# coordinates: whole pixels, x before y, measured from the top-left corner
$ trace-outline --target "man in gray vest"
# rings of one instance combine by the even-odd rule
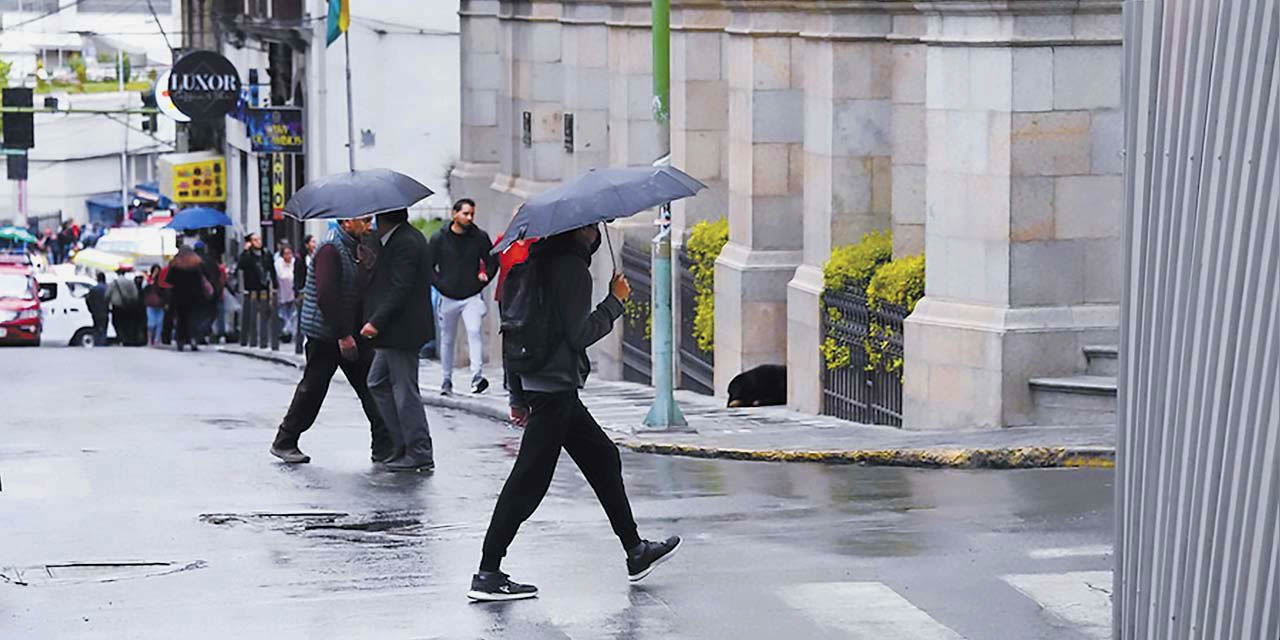
[[[326,396],[333,374],[340,366],[359,398],[371,426],[373,462],[384,462],[394,454],[393,444],[366,381],[375,354],[367,341],[356,338],[363,315],[364,270],[369,259],[362,260],[360,239],[370,232],[370,218],[343,221],[317,249],[308,270],[303,293],[300,323],[302,332],[306,337],[306,365],[290,406],[279,428],[270,450],[273,455],[288,463],[306,463],[311,459],[298,448],[299,436],[312,426]]]

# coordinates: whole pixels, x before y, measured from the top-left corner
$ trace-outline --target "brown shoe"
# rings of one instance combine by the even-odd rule
[[[298,436],[286,433],[279,430],[270,449],[270,453],[286,463],[295,464],[309,463],[311,458],[299,450],[297,442]]]

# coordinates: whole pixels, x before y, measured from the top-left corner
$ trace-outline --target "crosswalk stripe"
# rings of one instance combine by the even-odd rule
[[[1086,546],[1035,549],[1028,552],[1028,556],[1033,559],[1053,559],[1098,556],[1107,556],[1112,554],[1113,549],[1112,545],[1084,545]]]
[[[1086,571],[1051,574],[1028,574],[1003,576],[1003,580],[1034,601],[1050,614],[1086,636],[1090,638],[1106,639],[1111,637],[1111,603],[1112,573],[1108,571]]]
[[[837,628],[848,633],[851,640],[879,640],[890,638],[897,640],[964,640],[961,636],[931,617],[884,584],[876,582],[841,582],[837,583],[812,583],[789,586],[781,589],[780,595],[789,606],[804,612],[818,623]]]

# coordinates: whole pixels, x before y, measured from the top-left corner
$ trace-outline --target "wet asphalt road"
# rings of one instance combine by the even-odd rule
[[[301,442],[314,463],[286,467],[266,452],[299,373],[291,369],[219,353],[178,354],[166,349],[0,349],[0,638],[791,638],[1087,638],[1099,635],[1053,615],[1052,595],[1038,601],[1011,587],[1010,574],[1070,575],[1110,570],[1112,475],[1101,470],[943,471],[696,460],[623,453],[626,479],[642,535],[654,538],[677,532],[686,538],[681,553],[638,586],[629,586],[620,548],[586,483],[564,455],[550,493],[514,544],[503,569],[543,590],[538,600],[501,604],[469,604],[464,596],[494,500],[514,457],[520,433],[492,421],[429,409],[438,467],[433,475],[383,473],[369,465],[367,428],[353,394],[338,375],[318,424]]]

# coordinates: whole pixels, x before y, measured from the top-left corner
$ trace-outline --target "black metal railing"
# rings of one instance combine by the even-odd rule
[[[878,309],[870,309],[862,289],[856,288],[823,292],[823,340],[832,339],[841,356],[847,353],[847,363],[833,369],[823,360],[823,414],[857,422],[897,426],[902,425],[902,394],[903,320],[907,314],[907,309],[895,305],[881,304]]]
[[[651,343],[651,253],[648,243],[632,243],[624,242],[621,253],[622,259],[622,270],[632,287],[631,297],[625,305],[623,319],[623,377],[626,381],[650,384],[652,368]]]
[[[691,268],[692,264],[686,253],[682,252],[679,259],[679,293],[681,310],[679,352],[680,374],[679,387],[708,395],[713,394],[714,384],[714,360],[713,353],[699,348],[694,333],[695,326],[696,292]]]

